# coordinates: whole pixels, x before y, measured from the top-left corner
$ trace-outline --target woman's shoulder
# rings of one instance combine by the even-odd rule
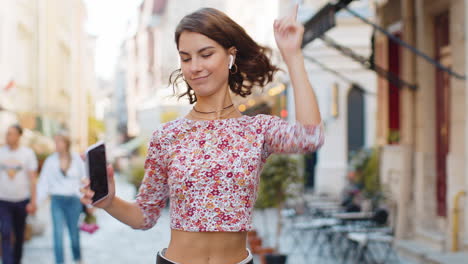
[[[49,156],[46,156],[48,157],[44,160],[44,164],[47,163],[55,162],[58,161],[58,153],[56,152],[51,153]]]
[[[158,139],[168,139],[172,137],[173,137],[173,135],[177,134],[183,126],[183,118],[179,118],[165,123],[160,124],[157,128],[153,131],[152,136],[153,139],[157,138]]]
[[[280,120],[282,119],[277,116],[266,114],[259,114],[253,117],[257,123],[258,123],[263,126],[264,125],[266,125],[273,121]]]

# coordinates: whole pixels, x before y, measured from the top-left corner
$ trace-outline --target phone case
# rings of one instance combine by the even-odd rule
[[[86,150],[85,159],[85,163],[87,175],[87,176],[91,181],[90,176],[89,157],[89,152],[90,152],[96,148],[100,147],[102,144],[105,148],[105,143],[102,141],[100,141],[92,145]],[[93,202],[92,205],[94,205],[107,198],[109,194],[107,191],[107,194],[99,199]]]

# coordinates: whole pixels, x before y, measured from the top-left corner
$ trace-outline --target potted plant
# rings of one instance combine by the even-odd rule
[[[276,253],[272,254],[267,254],[265,257],[267,264],[282,264],[286,263],[286,255],[279,254],[280,237],[282,228],[282,216],[281,211],[287,199],[296,196],[299,192],[292,190],[294,186],[303,186],[303,180],[298,171],[298,161],[289,155],[273,155],[267,160],[260,177],[260,181],[259,192],[256,205],[257,208],[276,208],[278,222],[277,220],[275,239],[275,244],[274,249]]]
[[[379,170],[379,166],[380,152],[378,148],[364,148],[352,155],[349,165],[350,172],[347,177],[353,178],[351,182],[359,189],[359,193],[363,195],[360,200],[359,207],[363,206],[365,211],[369,210],[373,210],[377,208],[379,204],[385,197],[383,189],[380,183]]]
[[[362,206],[370,203],[362,200],[366,199],[364,192],[365,187],[364,184],[367,175],[363,177],[363,173],[368,162],[369,158],[372,154],[372,150],[367,148],[363,148],[361,149],[350,153],[348,165],[348,173],[347,175],[348,183],[345,187],[342,199],[341,204],[344,208],[346,212],[355,212],[363,210]]]
[[[132,164],[130,165],[128,174],[130,182],[135,188],[137,192],[139,189],[144,177],[145,173],[143,162],[145,162],[140,159],[137,160],[139,161],[132,161]]]
[[[129,181],[133,184],[137,191],[138,191],[145,174],[145,167],[144,169],[145,158],[147,155],[147,148],[148,144],[146,142],[142,142],[138,147],[136,150],[136,155],[134,155],[130,158],[130,162],[127,174],[129,177]]]
[[[398,144],[400,140],[400,134],[399,130],[392,129],[389,131],[388,138],[388,143],[393,145],[394,144]]]
[[[380,203],[385,197],[380,181],[379,172],[379,166],[380,152],[378,148],[373,148],[362,166],[359,180],[363,187],[363,193],[366,198],[370,200],[372,209],[377,209]]]

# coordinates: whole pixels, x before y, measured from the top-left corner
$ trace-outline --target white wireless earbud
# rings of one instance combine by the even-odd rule
[[[234,60],[234,56],[233,55],[229,55],[230,61],[228,67],[230,70],[232,68]]]

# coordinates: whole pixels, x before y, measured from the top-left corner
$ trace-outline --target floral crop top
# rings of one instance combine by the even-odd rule
[[[252,229],[252,219],[253,207],[256,200],[260,173],[268,156],[273,153],[303,153],[316,151],[324,142],[323,126],[292,124],[277,117],[266,115],[258,115],[254,117],[244,116],[238,118],[204,121],[198,121],[182,118],[167,123],[155,131],[149,145],[147,158],[145,162],[145,175],[136,200],[144,216],[144,225],[140,228],[148,229],[155,225],[168,197],[170,198],[170,224],[172,229],[197,232],[212,231],[223,231],[227,232],[248,231]]]

